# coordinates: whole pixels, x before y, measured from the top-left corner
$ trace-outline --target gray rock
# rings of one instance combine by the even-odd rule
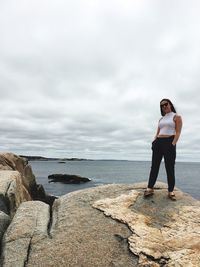
[[[177,201],[173,202],[167,198],[167,184],[158,183],[153,197],[144,199],[143,194],[146,184],[142,183],[130,185],[107,185],[74,192],[61,197],[54,202],[49,200],[50,206],[42,202],[29,200],[40,198],[47,201],[46,194],[43,188],[36,184],[35,178],[27,161],[11,153],[0,154],[0,219],[1,267],[8,267],[14,266],[21,267],[49,267],[53,266],[66,267],[117,267],[150,266],[155,267],[200,266],[200,202],[176,189]]]
[[[29,201],[21,204],[16,213],[12,221],[7,230],[3,240],[3,246],[2,265],[7,267],[11,267],[15,266],[20,267],[24,267],[28,259],[30,251],[31,245],[38,242],[42,239],[48,237],[48,227],[50,216],[49,210],[49,206],[43,202],[35,201]]]
[[[200,242],[200,209],[198,201],[178,190],[176,191],[177,201],[173,202],[167,198],[166,184],[157,183],[154,196],[147,199],[143,199],[143,190],[147,184],[125,185],[108,185],[74,192],[61,197],[55,201],[51,212],[46,206],[41,206],[38,201],[34,206],[35,214],[29,207],[29,202],[22,207],[28,207],[22,211],[21,205],[8,229],[5,237],[3,254],[5,259],[3,266],[11,266],[8,260],[12,259],[26,267],[44,266],[96,267],[107,267],[114,266],[118,267],[149,266],[200,266]],[[44,212],[45,220],[41,220]],[[27,221],[23,223],[23,219],[27,218]]]
[[[26,167],[27,161],[27,160],[12,153],[1,153],[0,156],[0,169],[3,170],[16,170],[20,172],[21,173],[23,172],[25,165]]]
[[[3,212],[1,210],[0,212],[0,240],[2,239],[3,235],[7,228],[10,222],[10,216],[9,216]]]
[[[2,242],[2,238],[10,222],[14,216],[17,210],[21,203],[35,199],[39,199],[52,205],[55,197],[47,195],[44,190],[42,186],[36,184],[35,177],[32,172],[31,166],[28,165],[26,160],[12,153],[1,153],[0,156],[0,245],[1,243],[0,254],[2,252],[4,245]]]
[[[52,174],[48,176],[49,182],[59,182],[67,184],[78,184],[87,182],[92,181],[88,178],[77,175],[69,174]]]
[[[23,185],[20,173],[18,171],[2,170],[4,171],[0,171],[0,203],[1,211],[3,211],[12,217],[13,217],[16,211],[20,204],[24,201],[31,200],[31,196],[27,190]]]
[[[9,184],[10,188],[13,187],[13,192],[12,196],[10,195],[11,198],[16,198],[15,193],[21,192],[23,187],[24,194],[26,191],[27,199],[24,200],[28,200],[32,199],[35,200],[39,200],[49,204],[51,206],[56,198],[57,197],[46,194],[46,193],[42,185],[36,183],[36,180],[31,167],[28,163],[27,159],[18,156],[12,153],[1,153],[0,156],[0,177],[4,176],[5,179],[4,184]],[[20,186],[19,190],[15,191],[15,187],[16,179],[20,182],[21,186]],[[11,185],[10,178],[15,173],[13,172],[18,173],[18,178],[13,179],[12,183]],[[0,194],[1,196],[1,189],[2,185],[0,183]],[[2,201],[0,196],[0,206],[1,206]],[[11,171],[10,173],[5,171]]]

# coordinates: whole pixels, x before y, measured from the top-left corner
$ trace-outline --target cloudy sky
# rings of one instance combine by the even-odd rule
[[[159,102],[162,98],[170,98],[183,118],[184,125],[177,149],[177,161],[200,161],[200,119],[198,114],[200,106],[200,36],[199,32],[200,22],[200,2],[196,0],[75,0],[0,0],[0,134],[0,150],[13,152],[18,154],[57,157],[75,157],[97,159],[151,160],[151,142],[156,130],[158,121],[160,117]]]

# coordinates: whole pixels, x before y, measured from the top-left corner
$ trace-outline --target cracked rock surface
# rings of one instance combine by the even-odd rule
[[[101,198],[106,198],[110,196],[115,197],[118,195],[118,191],[124,192],[127,190],[127,186],[117,186],[115,187],[106,186],[102,187],[77,191],[63,196],[56,200],[53,206],[51,225],[49,228],[49,235],[46,237],[31,245],[29,252],[29,256],[25,266],[29,267],[38,266],[55,266],[64,267],[68,266],[79,267],[94,267],[100,266],[104,267],[108,266],[127,267],[136,266],[137,262],[137,258],[129,251],[127,240],[131,233],[127,226],[104,216],[104,214],[98,210],[93,208],[92,205],[95,201]]]
[[[200,266],[200,209],[198,201],[178,190],[176,191],[177,201],[173,202],[167,198],[166,184],[158,183],[154,196],[147,199],[143,199],[143,193],[146,183],[129,185],[109,185],[77,191],[63,196],[55,201],[52,209],[46,204],[39,201],[29,201],[20,205],[4,237],[4,245],[3,254],[4,258],[3,267],[13,266],[34,267],[59,267],[126,267],[143,266],[147,267],[168,266],[186,266]],[[13,261],[18,264],[13,265]]]
[[[47,232],[49,220],[49,206],[43,202],[37,201],[30,201],[26,202],[23,202],[18,209],[12,221],[7,230],[3,240],[4,246],[2,258],[3,258],[3,266],[18,266],[16,267],[24,266],[28,260],[30,251],[32,244],[36,243],[40,240],[48,236]]]

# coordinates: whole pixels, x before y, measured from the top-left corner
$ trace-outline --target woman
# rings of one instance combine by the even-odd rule
[[[174,171],[176,155],[176,145],[180,136],[182,127],[182,120],[181,116],[177,115],[174,107],[172,103],[169,99],[162,99],[160,102],[160,106],[161,114],[163,117],[159,120],[157,132],[153,142],[152,143],[152,151],[153,149],[152,158],[152,163],[149,178],[148,186],[143,195],[146,197],[153,195],[154,191],[154,186],[156,182],[158,174],[161,161],[164,156],[165,167],[167,175],[168,189],[168,196],[171,200],[176,201],[176,197],[173,191],[175,186],[175,171]]]

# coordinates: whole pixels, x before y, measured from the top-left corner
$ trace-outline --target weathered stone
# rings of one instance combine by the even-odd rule
[[[44,190],[42,186],[37,185],[35,178],[32,172],[31,166],[28,165],[26,160],[15,155],[11,153],[2,153],[0,156],[0,246],[0,255],[5,243],[2,243],[2,238],[9,224],[16,212],[21,203],[35,199],[39,199],[52,205],[55,197],[47,195]],[[25,242],[24,247],[27,245],[25,237],[23,240]],[[26,221],[26,214],[23,220]],[[15,241],[16,243],[19,241]]]
[[[42,266],[67,267],[67,266],[76,267],[80,266],[85,267],[105,267],[109,266],[122,267],[129,267],[136,266],[137,262],[137,258],[129,252],[127,240],[131,233],[127,226],[119,223],[106,217],[100,212],[92,207],[92,204],[98,199],[104,197],[112,196],[114,197],[118,195],[118,192],[125,192],[128,187],[123,185],[116,187],[111,186],[99,187],[101,188],[83,190],[71,193],[61,197],[54,202],[53,208],[52,225],[49,233],[51,238],[47,237],[40,240],[37,243],[31,244],[28,260],[25,266],[28,267]]]
[[[23,187],[25,193],[26,191],[27,194],[27,200],[33,199],[34,200],[39,200],[49,204],[51,206],[56,198],[57,197],[46,194],[45,190],[44,190],[43,186],[36,183],[36,180],[31,167],[28,163],[27,159],[25,158],[20,157],[12,153],[1,153],[0,156],[0,172],[4,172],[5,180],[7,180],[6,184],[7,183],[10,184],[9,179],[11,178],[9,177],[11,173],[5,173],[5,170],[12,171],[18,171],[20,174],[20,180],[22,185],[21,188]],[[14,182],[13,180],[13,184],[8,186],[15,187]],[[0,178],[0,188],[1,188],[1,180]],[[3,201],[1,201],[2,197],[0,197],[0,201],[1,203]],[[16,193],[19,191],[15,191],[13,187],[14,192]],[[16,196],[12,196],[13,199]],[[0,206],[4,204],[0,203]],[[1,193],[1,189],[0,189],[0,193]],[[10,190],[11,192],[11,187]]]
[[[31,187],[32,188],[36,183],[36,179],[32,171],[32,169],[30,165],[28,164],[27,164],[22,172],[22,175],[23,183],[27,189],[28,187],[29,191]]]
[[[21,173],[23,172],[25,165],[26,167],[27,161],[27,160],[12,153],[1,153],[0,156],[0,169],[3,170],[3,169],[8,170],[16,170],[20,172]]]
[[[32,245],[38,242],[42,239],[48,237],[48,226],[50,218],[49,206],[43,202],[35,201],[28,201],[30,202],[25,202],[21,204],[16,213],[10,225],[7,230],[3,240],[4,248],[3,246],[2,265],[5,267],[11,267],[15,266],[20,267],[24,267],[29,257],[30,250]],[[43,266],[47,266],[44,262]]]
[[[35,199],[39,196],[45,199],[45,192],[42,187],[36,184],[34,175],[26,162],[20,161],[14,156],[8,154],[8,160],[5,155],[0,160],[0,168],[8,168],[8,171],[0,171],[0,219],[0,238],[10,222],[10,218],[7,214],[15,215],[3,238],[2,245],[2,267],[9,267],[13,266],[34,267],[45,266],[51,267],[123,267],[145,266],[157,267],[200,266],[200,202],[176,189],[177,202],[174,202],[167,198],[167,184],[157,183],[154,196],[144,200],[143,193],[146,183],[140,183],[132,185],[107,185],[74,192],[61,197],[55,201],[52,208],[39,201],[32,201],[24,202],[34,195]],[[37,191],[29,191],[30,187]]]
[[[32,170],[30,165],[28,165],[28,161],[24,158],[18,156],[12,153],[1,153],[0,156],[0,170],[9,170],[18,171],[21,175],[21,182],[28,192],[30,189],[34,184],[36,184],[35,176],[33,175]]]
[[[14,171],[4,170],[5,171],[0,171],[0,202],[1,210],[7,213],[12,217],[15,213],[20,204],[24,201],[31,200],[30,194],[29,193],[25,187],[23,186],[20,173],[18,171]]]
[[[106,216],[109,216],[128,225],[132,232],[132,234],[129,238],[129,246],[134,255],[139,256],[139,266],[161,266],[165,265],[170,267],[175,266],[200,266],[200,212],[199,201],[195,200],[179,191],[175,192],[178,198],[178,202],[172,202],[165,196],[167,195],[166,190],[162,190],[155,192],[154,198],[144,199],[141,193],[137,190],[133,190],[127,194],[122,194],[116,198],[103,199],[94,203],[94,207],[103,211]]]
[[[31,199],[31,197],[28,191],[24,185],[22,180],[22,176],[19,172],[14,169],[19,168],[20,168],[20,160],[15,166],[15,162],[11,159],[7,158],[5,154],[2,156],[0,153],[0,210],[0,242],[1,244],[2,237],[15,213],[20,204],[24,201],[32,200]],[[9,153],[9,158],[11,155]],[[0,249],[0,254],[1,252],[1,247]]]
[[[144,184],[128,185],[108,185],[74,192],[61,197],[55,201],[53,207],[49,222],[47,227],[47,219],[43,225],[42,235],[37,234],[36,226],[31,225],[29,229],[26,225],[29,224],[28,220],[23,228],[27,230],[20,230],[19,226],[23,217],[29,217],[26,211],[21,212],[21,220],[16,216],[8,229],[18,229],[11,235],[9,230],[4,254],[8,260],[11,254],[15,255],[15,260],[27,267],[44,266],[57,266],[62,267],[66,266],[75,267],[79,266],[86,267],[105,267],[114,266],[118,267],[149,266],[155,267],[164,266],[168,267],[177,266],[199,266],[200,260],[199,251],[200,253],[200,211],[199,202],[188,195],[177,190],[176,193],[178,201],[174,202],[167,198],[167,185],[158,183],[155,190],[155,194],[152,198],[144,199],[143,192]],[[16,247],[24,248],[24,257],[12,249],[13,245]],[[14,239],[14,244],[9,246],[7,245]],[[27,242],[26,238],[30,239],[32,235],[31,242]],[[46,219],[50,215],[46,212]],[[27,243],[29,248],[27,251]],[[4,264],[3,267],[8,266]]]
[[[0,240],[2,239],[3,235],[7,228],[10,222],[10,217],[6,214],[4,212],[0,211]]]

